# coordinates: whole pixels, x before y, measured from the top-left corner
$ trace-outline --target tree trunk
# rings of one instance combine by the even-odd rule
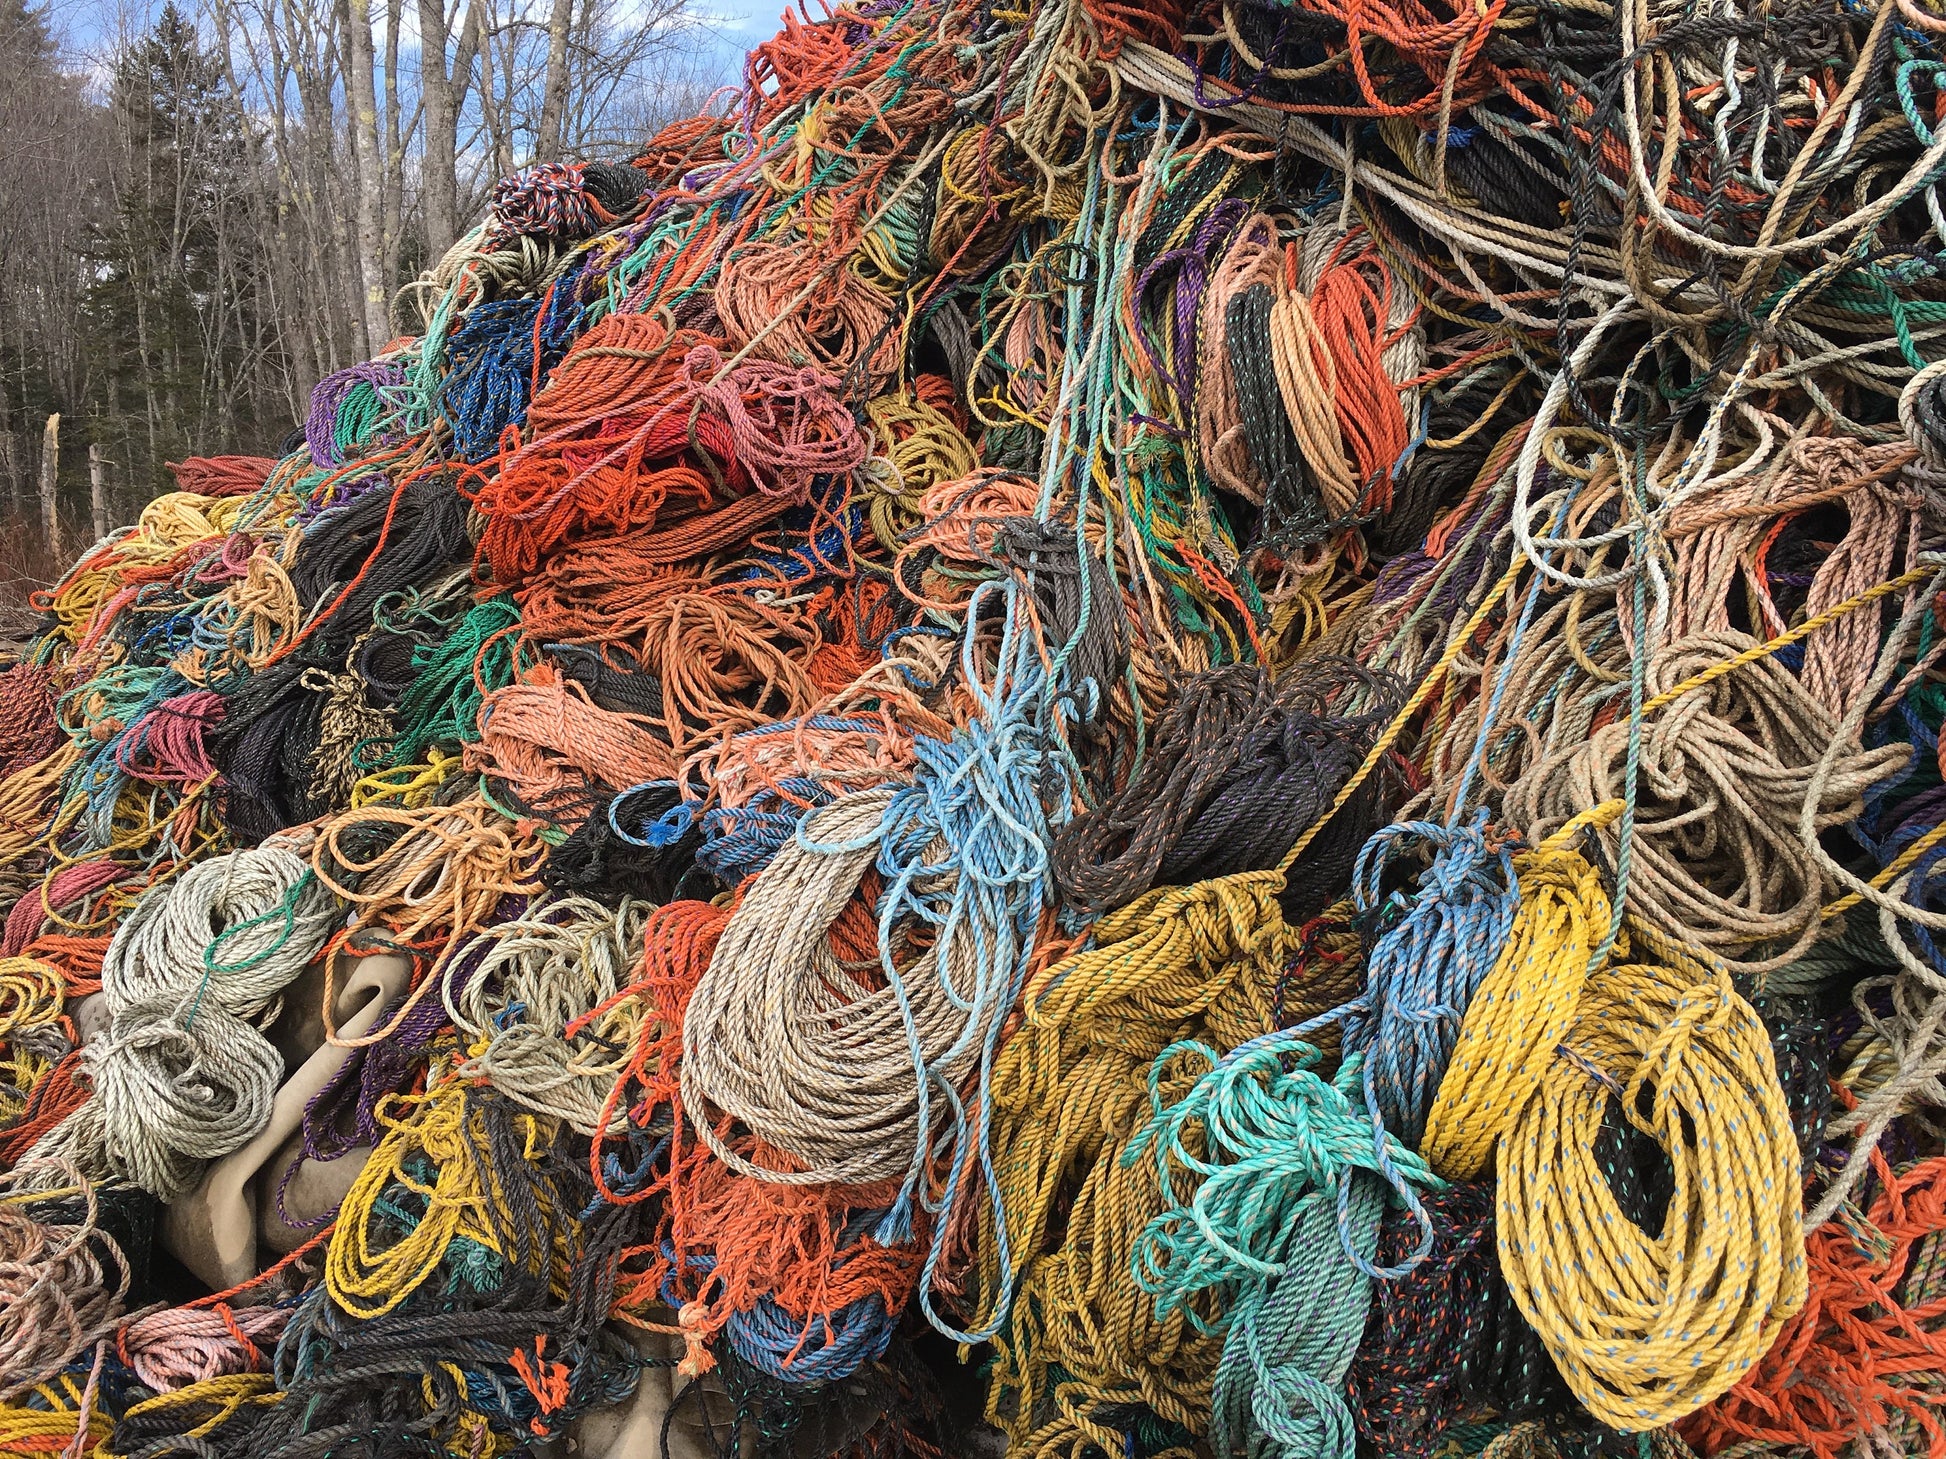
[[[436,261],[454,241],[457,185],[456,151],[457,113],[447,66],[446,50],[449,39],[443,0],[417,0],[420,47],[420,86],[424,116],[421,174],[421,197],[424,232],[428,262]]]
[[[357,263],[362,285],[364,319],[369,349],[375,353],[391,338],[387,310],[389,283],[383,276],[382,198],[383,176],[379,145],[378,116],[374,70],[375,61],[370,0],[347,0],[349,74],[347,87],[355,164]]]
[[[488,133],[491,145],[495,178],[504,177],[513,171],[511,131],[495,88],[494,30],[491,24],[483,23],[480,46],[481,75],[480,79],[482,120]],[[508,78],[508,100],[512,98],[512,81]],[[507,67],[503,64],[499,69],[506,71]]]
[[[417,0],[420,29],[420,76],[424,121],[421,186],[428,263],[437,261],[453,245],[460,233],[457,156],[459,120],[470,85],[481,31],[480,0],[469,0],[456,53],[448,71],[446,49],[451,37],[443,0]]]
[[[139,369],[145,407],[148,446],[151,460],[159,463],[160,406],[156,386],[157,371],[151,358],[147,307],[148,291],[140,273],[131,268],[131,275],[135,285],[134,291]]]
[[[57,489],[59,462],[59,413],[48,415],[44,432],[40,479],[40,502],[43,532],[50,558],[58,572],[63,560],[57,509]]]
[[[569,80],[568,43],[572,22],[573,0],[552,0],[547,26],[548,46],[542,105],[537,129],[536,160],[543,162],[558,160],[561,152],[563,119],[565,115]]]
[[[382,197],[383,209],[382,246],[383,275],[389,285],[398,279],[403,235],[404,175],[403,103],[399,57],[404,0],[386,0],[385,11],[386,28]]]
[[[94,536],[97,541],[104,539],[110,530],[108,501],[106,487],[106,460],[99,443],[91,443],[89,447],[89,469],[92,524]]]
[[[16,439],[13,429],[8,393],[4,380],[0,378],[0,482],[4,482],[5,493],[17,510],[19,504],[21,489],[17,474]]]

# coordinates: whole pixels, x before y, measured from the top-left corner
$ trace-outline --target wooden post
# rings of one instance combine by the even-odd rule
[[[48,415],[44,433],[40,480],[40,502],[44,536],[51,559],[58,573],[62,560],[56,493],[59,464],[59,413]]]
[[[100,541],[108,535],[110,525],[105,476],[106,462],[99,443],[91,443],[89,447],[89,474],[93,533],[96,541]]]

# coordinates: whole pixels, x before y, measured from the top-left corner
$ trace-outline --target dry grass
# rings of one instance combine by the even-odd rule
[[[30,637],[36,617],[27,606],[29,594],[52,583],[66,564],[58,564],[47,550],[37,521],[16,516],[0,517],[0,649],[15,647]]]

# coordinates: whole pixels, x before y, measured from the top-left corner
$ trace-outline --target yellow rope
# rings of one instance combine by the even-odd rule
[[[104,1447],[113,1429],[113,1417],[104,1411],[99,1399],[88,1403],[86,1374],[70,1370],[34,1386],[19,1397],[36,1401],[31,1408],[24,1402],[0,1403],[0,1454],[60,1456],[83,1454],[109,1459]],[[59,1199],[74,1192],[64,1191],[26,1193],[33,1199]],[[84,1431],[81,1415],[86,1406],[87,1419]]]
[[[912,394],[882,396],[866,404],[866,415],[877,437],[874,462],[860,477],[866,489],[869,516],[875,537],[886,550],[896,552],[903,544],[904,534],[923,520],[919,502],[925,491],[937,483],[969,476],[979,467],[978,453],[949,416]]]
[[[209,1435],[247,1406],[274,1406],[285,1398],[271,1374],[251,1372],[218,1376],[202,1380],[137,1403],[127,1411],[126,1418],[132,1420],[154,1413],[195,1406],[209,1406],[209,1415],[181,1435],[185,1438],[200,1439]]]
[[[122,574],[132,567],[153,567],[170,561],[185,547],[231,534],[246,503],[243,498],[215,498],[177,491],[158,496],[146,505],[135,527],[114,543],[112,549],[88,553],[51,592],[49,601],[62,633],[71,644],[80,642],[100,608],[118,591]]]
[[[59,795],[61,785],[80,756],[80,748],[72,743],[61,747],[45,759],[18,770],[0,781],[0,864],[13,864],[48,833],[48,814]]]
[[[32,1047],[15,1036],[27,1030],[56,1025],[64,1009],[65,987],[59,970],[38,959],[26,957],[0,958],[0,1118],[12,1118],[24,1110],[34,1087],[54,1064],[49,1049]]]
[[[76,1439],[79,1422],[79,1411],[47,1411],[14,1404],[0,1404],[0,1453],[55,1456],[65,1454]],[[79,1452],[92,1455],[98,1453],[109,1437],[112,1427],[109,1417],[97,1407],[89,1414],[85,1440],[87,1447]]]
[[[382,804],[391,804],[403,809],[416,810],[431,805],[436,794],[454,772],[460,768],[462,756],[445,753],[435,746],[428,750],[426,763],[404,765],[370,772],[355,782],[350,795],[350,808],[355,811]]]
[[[1942,822],[1921,836],[1890,863],[1870,879],[1870,886],[1882,890],[1911,867],[1929,851],[1946,839],[1946,822]],[[1821,915],[1825,920],[1831,920],[1862,901],[1860,893],[1849,893],[1823,908]]]
[[[433,1275],[456,1239],[467,1239],[510,1261],[514,1255],[502,1250],[493,1213],[507,1210],[504,1193],[487,1183],[493,1175],[483,1114],[467,1102],[465,1084],[450,1079],[418,1095],[382,1100],[376,1115],[387,1130],[346,1196],[328,1250],[324,1277],[331,1298],[352,1317],[368,1320],[389,1314]],[[425,1208],[415,1227],[394,1238],[397,1222],[378,1216],[377,1205],[394,1188],[422,1199]],[[526,1158],[534,1159],[553,1142],[556,1123],[523,1112],[512,1115],[515,1129],[523,1134]],[[565,1293],[564,1278],[572,1253],[549,1252],[549,1277],[558,1296]],[[426,1183],[408,1166],[431,1169],[431,1184]]]
[[[987,1414],[1022,1453],[1076,1452],[1090,1443],[1119,1453],[1117,1430],[1093,1416],[1102,1405],[1140,1403],[1194,1433],[1205,1432],[1222,1335],[1197,1330],[1219,1313],[1176,1309],[1158,1319],[1154,1299],[1128,1278],[1137,1239],[1149,1221],[1167,1207],[1153,1159],[1124,1163],[1120,1153],[1150,1114],[1148,1083],[1152,1064],[1176,1039],[1199,1038],[1223,1051],[1272,1028],[1272,989],[1297,944],[1274,899],[1282,877],[1258,871],[1151,893],[1097,923],[1094,945],[1051,966],[1032,981],[1025,994],[1025,1023],[1003,1047],[993,1080],[995,1161],[1013,1269],[1003,1274],[990,1213],[981,1244],[982,1290],[992,1304],[1008,1274],[1017,1283],[1010,1319],[997,1335]]]
[[[62,1013],[65,988],[60,971],[49,964],[31,956],[0,957],[0,1038],[26,1029],[55,1023]]]
[[[1497,1244],[1507,1286],[1577,1397],[1602,1422],[1631,1433],[1673,1422],[1727,1390],[1767,1351],[1781,1323],[1803,1308],[1807,1283],[1799,1194],[1799,1156],[1763,1023],[1720,968],[1698,981],[1661,966],[1623,965],[1602,969],[1588,978],[1573,1029],[1498,1149]],[[1673,1191],[1659,1237],[1648,1234],[1621,1206],[1602,1167],[1597,1144],[1612,1096],[1633,1125],[1654,1139],[1671,1163]]]
[[[1598,871],[1574,847],[1583,829],[1606,825],[1622,812],[1623,802],[1614,799],[1575,818],[1535,849],[1515,857],[1520,907],[1501,954],[1467,1006],[1459,1038],[1429,1114],[1420,1152],[1439,1175],[1450,1179],[1477,1180],[1489,1170],[1500,1135],[1518,1117],[1572,1025],[1593,956],[1608,932],[1612,906]]]

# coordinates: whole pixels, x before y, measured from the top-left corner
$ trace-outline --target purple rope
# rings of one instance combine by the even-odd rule
[[[375,389],[394,388],[406,384],[404,368],[390,362],[368,361],[338,371],[321,379],[311,394],[305,436],[314,464],[322,469],[346,465],[346,459],[339,450],[336,437],[338,415],[347,396],[359,385],[369,385]]]
[[[1416,550],[1393,559],[1383,565],[1375,578],[1372,601],[1375,607],[1401,599],[1436,566],[1435,560],[1423,552]]]
[[[1173,350],[1178,368],[1173,372],[1167,369],[1146,326],[1137,332],[1151,368],[1169,382],[1180,398],[1186,401],[1193,393],[1196,381],[1196,319],[1207,285],[1212,258],[1220,253],[1222,245],[1248,215],[1250,205],[1242,199],[1226,199],[1211,210],[1187,246],[1165,252],[1144,268],[1137,277],[1134,296],[1141,300],[1153,278],[1167,267],[1176,269],[1173,297]]]
[[[325,514],[351,503],[374,491],[389,491],[392,485],[390,477],[380,471],[339,479],[333,483],[329,491],[313,497],[300,506],[293,520],[298,526],[307,526]]]

